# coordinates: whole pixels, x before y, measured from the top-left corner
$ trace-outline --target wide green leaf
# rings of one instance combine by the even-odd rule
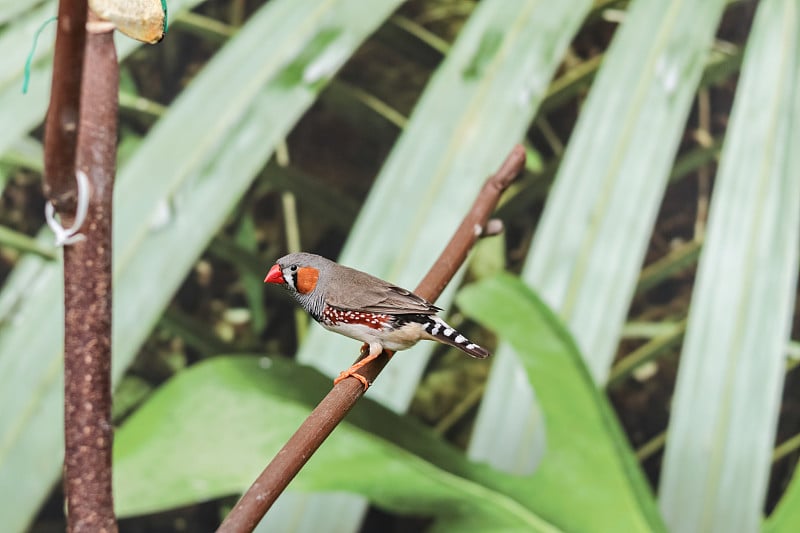
[[[55,1],[48,1],[37,5],[20,15],[0,32],[0,106],[0,124],[5,125],[0,130],[0,153],[4,153],[20,138],[42,121],[47,109],[51,76],[55,28],[55,23],[43,30],[37,45],[33,59],[27,95],[22,93],[25,63],[32,46],[35,33],[47,19],[56,15],[57,6]],[[115,39],[119,57],[123,59],[143,44],[118,34]],[[203,0],[169,0],[170,19],[174,18],[199,4]]]
[[[585,0],[546,2],[539,0],[487,0],[479,3],[422,95],[408,123],[382,169],[340,255],[339,261],[412,289],[435,260],[468,209],[486,177],[493,172],[514,144],[521,141],[570,42],[591,3]],[[340,496],[319,498],[285,494],[280,512],[268,517],[267,522],[274,530],[316,531],[330,523],[334,515],[338,524],[342,515],[355,523],[351,528],[342,527],[340,531],[356,530],[364,505],[353,502],[346,513],[342,512],[347,499]],[[400,355],[387,367],[367,395],[400,412],[408,407],[433,347],[426,343]],[[298,354],[299,359],[334,377],[357,357],[358,343],[343,337],[338,337],[314,326]],[[437,303],[446,308],[454,293],[452,286]],[[295,516],[320,516],[306,521],[298,528]],[[285,501],[291,497],[310,501],[292,506]]]
[[[562,318],[577,342],[593,376],[601,384],[606,379],[636,285],[654,221],[670,175],[671,166],[724,5],[725,0],[687,0],[671,2],[660,0],[637,0],[630,3],[621,27],[617,30],[578,119],[548,198],[521,276]],[[514,378],[522,370],[512,350],[500,345],[470,447],[470,457],[491,461],[495,466],[522,473],[532,470],[541,451],[529,444],[539,421],[529,385]],[[516,426],[502,423],[511,409],[515,419],[524,421]],[[497,456],[497,447],[507,453]]]
[[[274,146],[311,104],[327,80],[367,35],[389,15],[400,0],[376,1],[366,13],[358,0],[340,0],[295,2],[285,0],[271,2],[255,14],[242,29],[204,68],[164,115],[119,174],[115,197],[114,244],[114,377],[120,378],[182,280],[271,154]],[[0,514],[8,531],[22,530],[58,475],[62,454],[62,339],[63,333],[61,263],[25,258],[17,268],[26,275],[14,276],[4,285],[0,308],[7,310],[0,331],[0,401],[12,407],[0,419],[0,493],[9,495],[0,501]]]
[[[632,3],[622,25],[611,44],[571,138],[538,227],[524,278],[533,284],[574,333],[596,381],[603,382],[613,358],[651,232],[690,107],[725,1],[721,0],[689,0],[678,2],[639,0]]]
[[[484,181],[497,167],[513,146],[522,139],[563,53],[590,3],[584,0],[573,0],[555,5],[537,0],[491,0],[480,3],[459,35],[440,68],[435,73],[374,184],[339,259],[345,263],[412,289],[428,270],[471,205]],[[405,410],[427,360],[421,347],[403,354],[404,365],[389,365],[369,395],[398,410]],[[333,376],[351,364],[357,354],[358,344],[315,327],[299,353],[299,358]],[[445,303],[452,298],[452,290],[442,299]]]
[[[764,529],[767,533],[792,533],[800,527],[800,469],[796,468],[791,481],[776,509],[766,522]]]
[[[187,369],[158,390],[116,433],[114,458],[115,506],[120,517],[155,512],[243,491],[263,467],[264,457],[273,456],[307,415],[315,402],[329,389],[329,379],[316,372],[280,358],[256,357],[219,357]],[[292,484],[294,490],[345,490],[363,495],[382,507],[397,512],[441,517],[447,523],[452,520],[466,531],[559,531],[513,498],[462,475],[464,471],[483,476],[492,475],[482,466],[469,464],[461,453],[438,440],[429,430],[365,400],[320,449]],[[412,442],[424,455],[400,447]],[[450,465],[454,471],[445,470],[441,465]]]
[[[37,2],[19,2],[15,0],[0,0],[0,24],[5,24],[9,21],[19,17],[21,13],[31,9],[31,4],[35,4]]]
[[[800,232],[800,88],[800,7],[795,0],[766,0],[760,3],[747,45],[743,65],[710,206],[707,237],[701,255],[681,357],[660,484],[660,504],[670,528],[675,531],[757,531],[761,524],[785,369],[785,355],[795,303]]]
[[[521,497],[542,515],[567,531],[651,531],[663,529],[654,500],[607,400],[594,383],[573,340],[551,311],[518,279],[506,274],[478,282],[462,290],[458,298],[459,307],[467,314],[493,330],[514,348],[529,381],[535,389],[542,408],[546,433],[546,448],[536,473],[528,477]],[[507,418],[505,423],[514,424],[513,420]]]

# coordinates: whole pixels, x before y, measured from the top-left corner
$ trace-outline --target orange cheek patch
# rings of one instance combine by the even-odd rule
[[[309,267],[303,267],[298,270],[297,275],[297,290],[302,294],[307,294],[315,289],[319,276],[319,272],[317,269]]]

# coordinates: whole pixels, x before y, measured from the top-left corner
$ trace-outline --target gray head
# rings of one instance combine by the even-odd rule
[[[289,254],[278,259],[275,264],[270,270],[264,281],[280,285],[287,289],[309,313],[317,319],[320,315],[324,306],[324,301],[322,288],[327,286],[332,271],[337,265],[332,261],[316,254],[300,252]]]

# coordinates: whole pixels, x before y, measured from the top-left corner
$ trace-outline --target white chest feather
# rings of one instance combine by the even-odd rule
[[[334,325],[322,324],[326,329],[369,344],[379,344],[385,348],[394,351],[404,350],[413,346],[422,338],[425,333],[421,324],[417,323],[408,323],[399,328],[374,328],[363,324],[355,323],[341,323]]]

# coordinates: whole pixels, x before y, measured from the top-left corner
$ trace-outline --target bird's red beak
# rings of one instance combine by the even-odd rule
[[[269,283],[284,284],[285,282],[279,265],[276,264],[272,266],[264,280],[265,283]]]

